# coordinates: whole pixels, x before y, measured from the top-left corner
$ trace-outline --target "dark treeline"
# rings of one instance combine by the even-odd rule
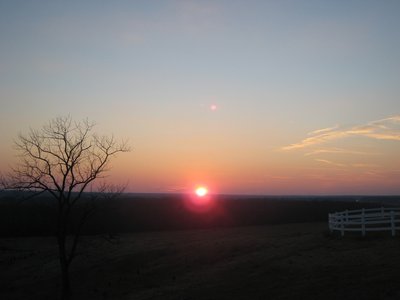
[[[83,234],[114,234],[128,232],[193,229],[238,226],[291,223],[298,222],[322,222],[327,221],[328,213],[348,209],[368,208],[384,206],[393,206],[400,202],[400,197],[358,197],[354,196],[330,197],[283,197],[209,196],[210,205],[200,206],[193,205],[190,196],[184,195],[142,195],[126,194],[115,200],[98,200],[94,202],[84,200],[76,206],[74,217],[76,221],[86,207],[94,207],[93,214],[85,226]],[[22,201],[15,199],[15,195],[10,194],[0,197],[0,236],[13,236],[54,235],[57,207],[53,199],[43,196],[39,198]]]

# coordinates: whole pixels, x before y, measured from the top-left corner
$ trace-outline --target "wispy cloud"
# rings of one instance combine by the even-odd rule
[[[334,125],[336,126],[321,129],[313,131],[307,134],[310,135],[315,135],[322,134],[328,132],[330,132],[334,130],[339,128],[339,126],[338,125]]]
[[[173,193],[184,192],[188,190],[188,188],[184,186],[171,186],[166,188],[164,187],[160,187],[159,190],[165,191],[169,193]]]
[[[318,158],[314,160],[316,161],[323,164],[336,167],[342,170],[361,169],[365,169],[372,172],[374,169],[375,171],[381,168],[378,164],[366,163],[355,163],[347,164],[325,159]]]
[[[338,126],[316,130],[310,133],[311,137],[306,138],[299,142],[280,148],[285,151],[300,149],[325,143],[329,141],[354,136],[362,136],[374,139],[383,140],[391,140],[400,141],[400,115],[396,115],[384,119],[373,121],[363,125],[359,125],[348,128],[339,129]]]
[[[293,179],[293,177],[287,176],[271,175],[267,176],[266,175],[266,179],[275,180],[289,180]]]
[[[284,147],[281,149],[285,151],[290,150],[300,149],[327,142],[327,141],[345,137],[349,135],[350,134],[345,131],[333,130],[329,131],[324,131],[324,132],[302,140],[301,142],[292,144]]]
[[[333,166],[334,166],[338,167],[343,168],[347,166],[344,164],[334,162],[329,160],[323,159],[315,159],[315,161],[319,162]]]
[[[340,148],[323,148],[321,149],[317,149],[309,152],[304,155],[307,156],[311,156],[323,154],[341,154],[360,155],[379,155],[379,153],[375,153],[360,151],[349,150]]]
[[[355,163],[351,165],[352,167],[359,168],[366,168],[368,169],[373,168],[377,168],[380,166],[376,164],[362,163]]]

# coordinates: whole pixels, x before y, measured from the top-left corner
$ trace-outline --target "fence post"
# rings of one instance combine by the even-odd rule
[[[345,210],[346,222],[348,222],[348,210],[347,209]]]
[[[395,236],[396,231],[395,228],[395,220],[394,211],[392,210],[390,211],[391,221],[391,232],[392,236]]]
[[[343,214],[340,214],[340,218],[341,230],[341,236],[344,236],[344,219]]]
[[[366,235],[365,222],[365,210],[366,209],[362,208],[362,214],[361,218],[362,226],[362,236],[365,236]]]
[[[332,222],[332,214],[328,213],[328,221],[329,229],[331,234],[333,233]]]

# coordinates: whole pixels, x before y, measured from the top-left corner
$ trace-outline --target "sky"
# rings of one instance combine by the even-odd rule
[[[69,115],[76,120],[87,118],[96,122],[98,132],[129,140],[132,150],[113,159],[108,181],[127,183],[127,192],[187,192],[199,185],[205,185],[213,193],[236,194],[294,195],[400,194],[400,2],[395,0],[325,1],[320,0],[300,1],[234,1],[157,0],[153,1],[60,1],[0,0],[0,171],[5,172],[16,161],[13,143],[18,133],[40,127],[54,117]]]

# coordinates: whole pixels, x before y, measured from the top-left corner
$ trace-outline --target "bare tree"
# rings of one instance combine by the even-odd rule
[[[39,130],[32,130],[26,135],[20,134],[14,145],[19,155],[19,162],[2,180],[2,185],[7,189],[29,191],[36,195],[46,192],[52,195],[58,204],[57,228],[56,232],[62,278],[62,290],[64,299],[71,293],[69,270],[72,261],[76,255],[77,247],[82,228],[92,209],[85,209],[73,231],[71,233],[72,219],[72,211],[76,203],[82,198],[84,191],[88,189],[96,179],[102,178],[109,167],[109,160],[120,152],[126,152],[130,150],[125,142],[118,143],[113,136],[98,136],[93,132],[94,124],[86,120],[79,122],[74,122],[69,116],[55,118]],[[106,191],[108,186],[103,183],[100,187],[100,191]],[[113,186],[113,192],[117,191]]]

